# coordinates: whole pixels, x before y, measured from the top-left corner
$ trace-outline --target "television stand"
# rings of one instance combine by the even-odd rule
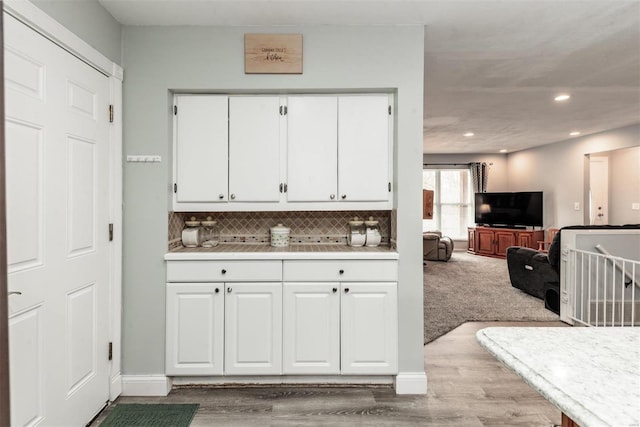
[[[520,228],[487,226],[468,227],[468,252],[473,254],[501,258],[505,258],[508,246],[519,246],[537,249],[538,245],[538,241],[544,241],[544,230],[528,230]]]

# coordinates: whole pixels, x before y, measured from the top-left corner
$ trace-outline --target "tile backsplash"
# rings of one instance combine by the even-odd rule
[[[347,229],[348,221],[357,216],[362,219],[366,219],[371,216],[379,222],[382,239],[381,245],[389,245],[391,233],[391,211],[304,211],[298,212],[288,211],[262,212],[215,212],[211,213],[201,212],[194,213],[184,212],[169,212],[169,250],[181,245],[181,235],[185,219],[195,216],[198,220],[202,220],[209,216],[218,222],[221,243],[259,243],[268,244],[270,240],[269,228],[279,223],[291,228],[290,240],[291,244],[346,244]]]

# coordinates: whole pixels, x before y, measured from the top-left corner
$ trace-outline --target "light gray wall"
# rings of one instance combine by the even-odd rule
[[[124,154],[157,154],[162,156],[162,164],[124,163],[123,371],[126,375],[164,373],[165,269],[163,258],[167,245],[167,215],[171,198],[171,91],[242,91],[375,90],[397,90],[396,107],[395,181],[399,262],[399,365],[401,371],[420,372],[424,370],[422,332],[423,326],[421,240],[421,191],[423,60],[424,30],[422,26],[377,27],[243,27],[125,27],[123,34],[124,98]],[[245,32],[291,32],[304,34],[304,73],[300,75],[244,75],[243,37]]]
[[[122,64],[122,54],[121,41],[122,27],[104,7],[96,0],[29,0],[35,5],[112,61],[118,64]]]
[[[424,154],[423,159],[423,163],[436,164],[440,163],[445,164],[464,164],[472,162],[486,162],[489,166],[489,170],[487,186],[487,191],[491,192],[508,191],[507,172],[507,156],[504,154]],[[439,166],[428,166],[432,168],[436,168]],[[447,166],[441,166],[444,168]]]
[[[610,151],[609,157],[609,224],[640,224],[640,210],[631,210],[631,203],[640,203],[640,145],[635,147]]]
[[[640,124],[625,127],[517,152],[507,155],[507,178],[509,191],[544,191],[544,228],[583,224],[585,201],[585,155],[605,151],[636,146],[640,145]],[[579,202],[580,210],[574,210],[574,202]],[[634,173],[640,173],[640,168],[636,168]]]

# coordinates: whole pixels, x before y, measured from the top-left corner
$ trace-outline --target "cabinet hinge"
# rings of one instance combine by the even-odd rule
[[[109,105],[109,122],[112,123],[113,123],[114,119],[114,109],[113,105]]]
[[[391,192],[391,182],[389,182],[388,185],[388,192]]]
[[[174,115],[177,115],[178,108],[177,105],[174,105],[173,112],[174,110]]]
[[[109,342],[108,351],[108,359],[110,362],[113,358],[113,343],[111,342]]]
[[[287,107],[288,106],[280,106],[279,109],[280,115],[287,115],[288,110]]]
[[[113,228],[113,223],[110,223],[108,229],[109,241],[113,241],[113,232],[114,226]]]
[[[392,108],[390,104],[388,107],[388,114],[391,115],[392,113]]]
[[[174,193],[177,193],[177,183],[174,183],[173,189]]]

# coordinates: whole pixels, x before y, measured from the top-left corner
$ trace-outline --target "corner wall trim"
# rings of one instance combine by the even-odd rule
[[[408,394],[423,395],[427,393],[427,377],[425,372],[401,372],[396,376],[395,386],[396,394],[400,395],[403,394]]]
[[[122,396],[167,396],[171,389],[172,385],[172,379],[163,375],[122,375]]]

